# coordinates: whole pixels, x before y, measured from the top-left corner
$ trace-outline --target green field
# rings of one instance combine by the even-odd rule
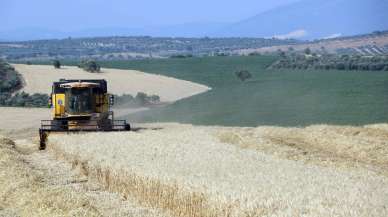
[[[210,92],[179,101],[171,105],[128,117],[131,121],[165,121],[189,123],[206,125],[247,126],[267,125],[298,126],[323,123],[338,124],[350,124],[355,125],[388,122],[388,72],[353,71],[297,70],[266,70],[265,68],[274,61],[275,57],[262,57],[221,57],[155,60],[148,60],[125,62],[106,62],[102,64],[106,67],[136,69],[151,73],[156,73],[205,84],[213,88]],[[234,71],[243,69],[252,72],[254,76],[252,80],[244,83],[235,78]]]
[[[105,67],[142,70],[146,72],[160,74],[205,84],[213,88],[210,92],[179,101],[171,105],[127,117],[132,121],[160,121],[179,122],[206,125],[245,126],[267,125],[300,126],[324,123],[357,125],[375,123],[388,122],[388,72],[354,71],[298,70],[265,70],[267,66],[277,59],[267,56],[252,56],[250,57],[218,57],[175,59],[108,62],[101,63]],[[249,81],[244,83],[238,80],[234,74],[235,70],[248,70],[255,76]]]

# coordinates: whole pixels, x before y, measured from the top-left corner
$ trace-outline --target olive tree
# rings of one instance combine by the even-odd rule
[[[240,80],[244,82],[245,81],[251,78],[252,78],[252,74],[247,70],[239,70],[241,71],[236,71],[235,74]]]
[[[61,64],[59,60],[54,60],[53,63],[54,68],[59,69],[61,66]]]

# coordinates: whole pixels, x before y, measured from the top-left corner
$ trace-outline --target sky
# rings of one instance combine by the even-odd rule
[[[156,26],[166,26],[189,23],[233,23],[250,17],[267,10],[283,5],[298,1],[299,0],[240,0],[236,1],[218,0],[138,0],[134,1],[128,0],[0,0],[0,32],[10,30],[25,28],[39,28],[63,31],[74,31],[91,28],[112,27],[134,28]]]

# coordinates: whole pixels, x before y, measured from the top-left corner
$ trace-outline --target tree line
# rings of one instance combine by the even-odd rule
[[[287,54],[284,52],[279,52],[280,59],[270,66],[270,68],[275,69],[308,69],[331,70],[349,70],[372,71],[388,71],[388,56],[386,55],[365,56],[361,55],[345,55],[323,54],[319,54],[311,53],[310,49],[306,49],[304,53],[295,53]]]
[[[161,103],[160,102],[160,97],[157,95],[146,95],[148,94],[142,92],[138,92],[135,97],[129,94],[124,94],[120,96],[116,95],[115,98],[115,106],[121,107],[125,106],[126,107],[141,107],[153,105]]]
[[[99,60],[122,60],[141,59],[159,57],[169,57],[172,55],[188,55],[199,56],[208,55],[212,53],[230,53],[235,50],[253,48],[257,48],[270,46],[298,44],[299,41],[291,39],[283,40],[272,38],[273,39],[257,38],[211,38],[207,37],[199,38],[161,37],[98,37],[94,38],[73,38],[49,40],[39,40],[19,42],[12,42],[12,45],[19,45],[17,46],[8,46],[9,43],[4,42],[0,42],[0,45],[4,44],[4,46],[0,46],[0,53],[5,59],[14,61],[37,60],[45,60],[64,59],[77,60],[83,58],[93,58]]]
[[[101,72],[101,66],[94,60],[89,60],[91,59],[84,60],[84,59],[80,61],[80,62],[77,66],[82,69],[88,72],[94,73],[98,73]],[[55,69],[60,69],[62,65],[62,64],[59,59],[58,61],[57,59],[55,60],[53,60],[52,63]],[[27,64],[32,64],[28,62],[27,62]]]

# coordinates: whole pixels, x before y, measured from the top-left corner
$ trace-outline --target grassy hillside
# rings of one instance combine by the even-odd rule
[[[188,80],[216,88],[233,85],[232,86],[241,84],[234,74],[235,71],[244,69],[256,74],[262,71],[277,59],[276,57],[268,56],[255,57],[251,56],[252,57],[215,57],[193,58],[189,58],[179,59],[175,58],[167,59],[156,59],[132,61],[117,61],[101,62],[101,66],[109,68],[134,69],[150,73],[160,74],[181,79]]]
[[[213,87],[212,91],[186,99],[177,102],[164,108],[159,108],[128,117],[131,121],[177,121],[187,123],[211,125],[244,126],[269,125],[295,126],[324,123],[337,124],[364,124],[388,121],[388,72],[352,71],[298,70],[266,70],[265,68],[274,61],[275,57],[253,56],[251,57],[225,57],[151,60],[124,62],[107,62],[102,65],[106,67],[127,68],[162,74],[205,84]],[[237,70],[248,70],[254,75],[250,81],[244,83],[238,80],[233,73]]]

